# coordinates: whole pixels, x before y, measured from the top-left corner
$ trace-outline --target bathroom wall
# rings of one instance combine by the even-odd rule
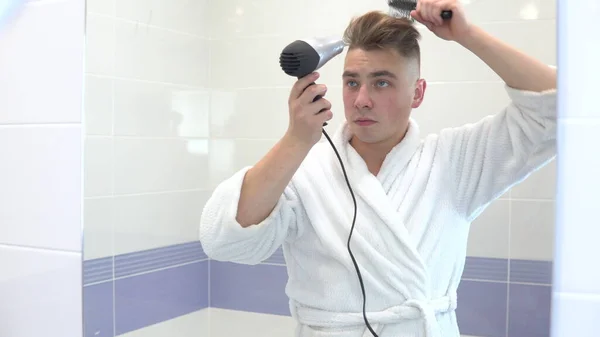
[[[208,1],[162,0],[88,0],[86,23],[84,217],[85,233],[83,281],[85,336],[151,336],[146,327],[204,309],[208,306],[209,266],[198,241],[197,227],[202,207],[209,193],[209,81],[210,71]],[[181,327],[174,327],[157,335],[177,335]],[[201,330],[195,329],[196,335],[204,335]]]
[[[211,1],[214,40],[211,46],[212,87],[214,91],[210,114],[210,145],[211,187],[243,166],[255,163],[285,132],[288,122],[287,97],[294,80],[283,73],[278,64],[279,53],[284,46],[298,38],[329,34],[341,34],[351,16],[372,9],[386,9],[386,1],[321,1],[311,0],[290,2],[259,0],[251,1]],[[458,317],[461,330],[466,335],[495,337],[548,336],[550,325],[550,314],[554,220],[555,168],[552,163],[500,198],[473,223],[468,250],[468,259],[459,293]],[[444,127],[457,126],[500,111],[508,102],[502,82],[483,62],[454,43],[442,41],[424,29],[422,44],[423,59],[422,74],[429,84],[423,105],[413,113],[424,134],[437,131]],[[231,312],[211,309],[221,317],[249,317],[238,330],[279,329],[285,324],[273,317],[245,314],[241,311],[289,316],[288,302],[284,292],[287,277],[283,257],[280,251],[258,267],[211,261],[211,308],[240,311]],[[556,65],[555,4],[553,0],[511,0],[503,1],[481,0],[464,4],[469,18],[496,36],[551,65]],[[326,129],[332,134],[344,117],[341,95],[341,76],[345,53],[323,67],[320,82],[329,85],[328,97],[333,103],[334,120]],[[216,317],[211,322],[219,332],[211,336],[224,336],[233,329]]]
[[[284,133],[288,124],[287,97],[294,80],[280,70],[277,58],[282,48],[297,38],[341,33],[351,17],[372,9],[387,10],[385,1],[307,1],[287,2],[268,0],[246,1],[88,0],[85,108],[85,197],[84,298],[86,336],[155,337],[176,333],[180,336],[209,335],[215,337],[241,334],[280,335],[290,334],[294,328],[285,294],[286,270],[281,252],[256,267],[208,261],[197,241],[197,225],[202,207],[215,186],[243,166],[255,164]],[[555,165],[551,164],[496,201],[473,225],[458,312],[462,333],[473,336],[548,336],[549,327],[553,232]],[[413,113],[423,133],[436,132],[441,128],[474,121],[500,110],[509,100],[498,77],[478,59],[453,43],[443,42],[423,29],[423,75],[429,84],[424,104]],[[465,6],[470,18],[495,35],[550,64],[555,64],[555,2],[515,0],[505,1],[479,0]],[[332,134],[344,118],[340,91],[344,53],[323,68],[320,82],[329,85],[328,97],[333,103],[334,119],[326,129]]]
[[[84,0],[65,0],[52,2],[32,1],[14,1],[15,7],[4,1],[0,7],[0,263],[2,270],[0,277],[0,335],[25,337],[36,336],[61,337],[65,336],[82,337],[81,304],[81,249],[82,125],[84,34]],[[3,11],[6,4],[11,10],[8,14]]]

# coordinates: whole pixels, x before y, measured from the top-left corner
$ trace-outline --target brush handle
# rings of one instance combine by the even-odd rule
[[[442,11],[441,15],[442,19],[447,20],[451,19],[453,14],[451,10],[446,10]]]

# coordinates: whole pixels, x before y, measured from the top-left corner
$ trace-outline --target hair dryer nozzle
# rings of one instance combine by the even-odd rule
[[[301,40],[297,40],[286,46],[281,53],[279,61],[282,69],[286,74],[300,78],[305,76],[317,70],[334,57],[341,53],[345,46],[343,41],[337,37],[325,37],[323,38],[317,38]]]

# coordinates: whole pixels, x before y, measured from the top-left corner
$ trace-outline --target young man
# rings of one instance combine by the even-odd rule
[[[370,12],[351,22],[344,35],[349,45],[343,72],[345,123],[332,139],[342,159],[357,202],[357,215],[350,247],[359,267],[366,292],[366,316],[378,336],[418,336],[459,337],[455,312],[457,290],[463,269],[470,223],[497,197],[554,158],[556,133],[556,74],[555,70],[499,41],[468,21],[456,0],[422,0],[412,16],[441,38],[457,42],[479,57],[505,81],[511,103],[503,110],[474,124],[442,130],[439,134],[421,138],[417,126],[410,117],[411,110],[419,106],[424,98],[426,82],[420,78],[418,32],[408,20],[393,18],[381,13]],[[245,168],[218,186],[204,210],[200,227],[200,238],[207,255],[216,260],[255,264],[267,259],[278,247],[283,246],[289,277],[287,289],[292,313],[298,322],[297,336],[359,337],[371,335],[363,319],[363,301],[360,284],[346,245],[354,214],[354,205],[339,162],[329,143],[319,143],[323,122],[331,118],[330,104],[325,98],[312,103],[313,96],[326,94],[324,85],[307,86],[319,77],[315,73],[299,80],[292,89],[289,97],[290,123],[285,136],[254,166]],[[453,10],[453,18],[446,23],[440,19],[441,10]]]

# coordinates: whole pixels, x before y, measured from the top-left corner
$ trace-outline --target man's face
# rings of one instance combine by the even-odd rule
[[[425,81],[419,78],[419,71],[417,61],[409,61],[394,50],[378,50],[366,51],[359,49],[352,49],[347,52],[345,60],[343,79],[343,95],[345,114],[346,119],[352,132],[361,142],[371,144],[378,143],[397,142],[403,137],[408,125],[411,110],[419,106],[422,101],[426,85]]]

